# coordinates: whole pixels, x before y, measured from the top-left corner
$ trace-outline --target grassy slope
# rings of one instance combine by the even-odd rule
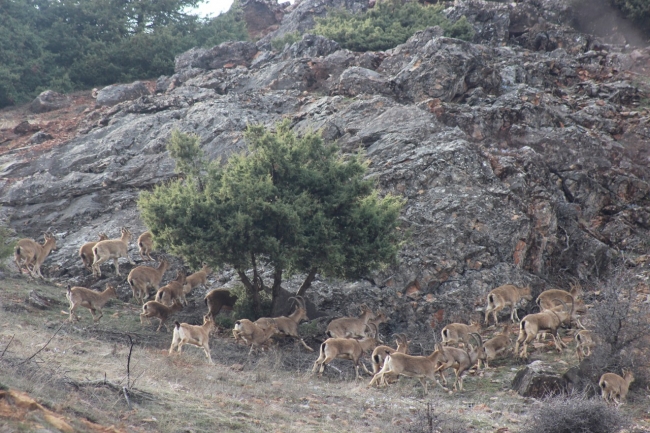
[[[440,412],[461,418],[463,424],[475,431],[492,432],[504,426],[515,432],[523,422],[530,400],[522,398],[507,389],[518,367],[504,359],[493,363],[497,367],[479,376],[467,376],[464,393],[449,395],[436,388],[424,400],[419,382],[404,378],[387,393],[383,390],[367,389],[368,379],[358,384],[351,380],[353,369],[344,361],[335,361],[343,375],[331,371],[323,379],[313,378],[309,372],[317,354],[308,353],[291,342],[258,357],[247,358],[247,348],[235,345],[227,335],[220,335],[211,340],[212,355],[217,365],[209,366],[201,350],[188,346],[180,358],[166,355],[172,333],[154,333],[155,326],[140,326],[138,306],[115,300],[109,302],[99,325],[91,325],[89,310],[80,311],[82,321],[75,324],[64,323],[66,317],[60,312],[68,308],[62,287],[10,278],[0,281],[0,354],[14,336],[0,363],[0,384],[27,392],[48,408],[65,416],[75,428],[84,431],[83,419],[129,431],[193,431],[301,432],[398,431],[416,418],[427,400]],[[136,341],[131,358],[131,379],[136,390],[150,393],[152,400],[132,397],[133,409],[129,409],[120,393],[102,386],[76,388],[68,383],[107,379],[122,386],[126,383],[126,364],[129,348],[126,332],[134,336]],[[37,309],[26,300],[32,290],[53,301],[48,309]],[[566,363],[574,363],[573,354],[557,355],[549,351],[546,359]],[[8,421],[24,429],[41,421],[27,418]],[[194,303],[194,318],[186,312],[182,319],[197,322],[204,311]],[[60,331],[44,349],[30,361],[20,364],[44,345],[62,324]],[[626,411],[643,418],[645,410],[630,403]]]

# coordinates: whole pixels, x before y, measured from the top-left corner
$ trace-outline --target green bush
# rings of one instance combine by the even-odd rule
[[[326,18],[318,19],[314,32],[336,41],[345,48],[355,51],[376,51],[390,49],[404,42],[416,32],[425,28],[438,25],[444,30],[445,36],[453,37],[465,40],[472,40],[474,33],[472,27],[464,17],[460,20],[452,24],[443,13],[443,5],[422,5],[416,2],[403,3],[399,0],[389,0],[378,3],[374,8],[362,14],[354,14],[342,9],[330,10]]]
[[[287,43],[290,45],[302,39],[302,37],[298,31],[293,33],[288,33],[281,37],[271,40],[271,44],[274,50],[281,51]]]
[[[620,10],[625,18],[627,18],[633,21],[640,26],[644,33],[646,40],[650,37],[650,0],[610,0],[613,6]]]
[[[4,264],[5,260],[13,254],[16,239],[11,230],[3,225],[0,225],[0,268],[5,268]]]
[[[254,321],[261,317],[267,317],[271,316],[271,295],[263,291],[259,291],[261,311],[261,315],[259,316],[255,314],[253,301],[247,294],[244,285],[238,285],[230,289],[231,293],[237,296],[237,300],[233,308],[233,316],[236,319],[241,319],[245,318]]]

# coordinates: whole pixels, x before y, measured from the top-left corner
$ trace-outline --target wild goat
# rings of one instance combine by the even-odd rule
[[[102,308],[110,299],[118,297],[115,286],[107,284],[106,289],[101,293],[82,287],[72,287],[68,284],[66,296],[70,303],[69,320],[71,322],[73,321],[73,317],[78,321],[80,320],[74,311],[81,306],[90,309],[94,323],[97,323],[103,315]],[[99,317],[95,316],[95,311],[99,311]]]
[[[405,334],[394,334],[396,341],[397,348],[395,349],[385,345],[381,345],[376,347],[373,351],[371,357],[371,362],[373,374],[377,374],[381,369],[383,367],[386,356],[396,352],[406,354],[408,351],[408,346],[409,342]]]
[[[143,304],[147,301],[145,301],[149,296],[149,289],[158,290],[164,274],[169,267],[169,262],[164,258],[156,268],[145,266],[139,266],[131,270],[127,278],[127,280],[132,290],[133,298]]]
[[[326,334],[329,338],[360,338],[366,336],[366,328],[369,320],[373,318],[374,314],[370,308],[364,304],[360,306],[361,312],[360,316],[358,318],[344,317],[332,320],[327,327]]]
[[[237,300],[237,296],[232,294],[229,290],[225,289],[213,289],[205,295],[204,301],[208,309],[208,313],[205,315],[212,317],[213,321],[224,306],[229,308],[233,308]]]
[[[185,284],[183,290],[185,295],[189,294],[193,289],[199,285],[205,286],[207,282],[207,277],[212,271],[205,262],[202,268],[202,269],[188,276],[187,276]]]
[[[277,325],[278,333],[299,340],[306,349],[313,352],[313,349],[307,345],[299,335],[298,328],[299,323],[304,320],[308,320],[307,310],[303,296],[297,296],[288,299],[295,299],[297,302],[295,311],[287,317],[286,316],[282,316],[274,318],[261,318],[254,322],[257,325],[265,329],[273,322]]]
[[[321,344],[319,357],[315,362],[311,372],[314,373],[318,370],[320,376],[322,376],[325,366],[337,358],[351,360],[355,367],[356,379],[360,379],[359,370],[360,363],[366,373],[371,374],[360,360],[364,352],[374,349],[377,345],[383,343],[376,338],[376,332],[375,336],[371,336],[358,340],[351,338],[329,338]]]
[[[515,347],[515,354],[519,353],[519,346],[523,341],[523,348],[519,356],[523,358],[527,358],[527,348],[529,343],[541,332],[547,332],[553,335],[556,347],[561,352],[562,346],[566,346],[561,340],[557,333],[559,328],[563,323],[570,322],[573,312],[573,307],[569,310],[567,304],[560,300],[557,300],[564,305],[553,307],[552,309],[541,311],[543,312],[526,315],[520,324],[520,332]]]
[[[378,330],[378,328],[381,323],[385,323],[388,321],[388,317],[384,311],[382,310],[377,310],[379,311],[375,314],[373,318],[368,321],[367,327],[366,329],[371,331],[372,333],[371,325],[374,325]],[[369,336],[369,333],[364,334]]]
[[[557,289],[550,289],[543,292],[539,295],[536,301],[541,310],[551,309],[552,308],[559,305],[559,299],[567,304],[574,304],[574,312],[577,314],[584,314],[587,312],[587,308],[584,302],[581,298],[582,292],[582,287],[577,282],[570,284],[571,288],[569,292]]]
[[[591,356],[591,349],[596,346],[593,333],[590,331],[584,329],[577,332],[574,338],[576,341],[576,355],[581,362],[585,357]]]
[[[132,238],[132,234],[126,227],[122,227],[121,232],[121,239],[116,239],[104,240],[97,243],[92,249],[95,258],[92,266],[93,274],[101,278],[101,264],[113,258],[113,260],[116,271],[116,275],[120,276],[118,260],[121,257],[125,257],[133,266],[135,263],[129,255],[128,252],[128,244]]]
[[[187,305],[187,301],[183,289],[185,281],[185,270],[178,270],[175,279],[159,289],[156,294],[155,300],[164,304],[170,306],[173,300],[177,299],[182,301],[184,305]]]
[[[436,370],[440,375],[445,388],[447,385],[447,381],[443,371],[449,368],[453,368],[455,372],[455,380],[453,386],[453,390],[463,391],[463,374],[478,362],[478,351],[474,350],[470,344],[469,346],[470,351],[451,347],[443,347],[442,351],[446,360],[441,362],[441,364]],[[472,333],[471,336],[476,336],[476,333]],[[481,344],[477,339],[477,343]]]
[[[532,299],[530,287],[520,288],[513,285],[504,285],[494,289],[489,293],[487,298],[488,302],[485,314],[485,324],[489,325],[489,314],[492,313],[494,318],[495,324],[498,323],[497,313],[508,306],[511,308],[511,321],[515,323],[515,317],[519,320],[517,313],[517,305],[523,300],[531,301]]]
[[[614,373],[606,373],[601,376],[599,383],[599,385],[602,391],[602,398],[606,401],[612,401],[619,405],[623,403],[626,399],[626,398],[630,384],[634,381],[634,374],[630,371],[623,370],[623,377],[620,376]]]
[[[99,234],[99,241],[92,242],[88,242],[84,244],[80,247],[79,255],[82,260],[83,264],[88,270],[92,271],[92,265],[94,261],[94,254],[92,248],[100,241],[108,239],[108,236],[103,232]]]
[[[475,321],[470,321],[470,325],[459,323],[452,323],[445,326],[441,332],[442,336],[442,343],[444,347],[452,343],[457,344],[462,342],[465,348],[469,343],[470,333],[479,331],[481,327],[480,323]]]
[[[235,322],[233,331],[233,335],[237,341],[240,338],[244,340],[246,344],[251,346],[249,353],[249,356],[253,351],[257,346],[258,348],[265,344],[274,333],[278,332],[278,327],[276,322],[272,319],[270,322],[268,327],[264,329],[247,319],[241,319]]]
[[[165,322],[173,313],[182,310],[183,306],[175,299],[172,303],[171,308],[161,303],[154,301],[148,301],[143,306],[143,311],[140,315],[141,324],[144,324],[143,320],[145,317],[150,325],[151,321],[151,318],[159,318],[159,325],[155,332],[159,331],[164,324],[166,330],[168,330],[167,326]]]
[[[401,353],[395,352],[387,356],[385,360],[382,368],[373,378],[369,384],[369,386],[376,384],[386,384],[388,381],[386,375],[397,376],[401,375],[409,377],[415,377],[419,379],[424,389],[424,395],[428,393],[426,378],[436,383],[435,374],[437,371],[439,364],[447,362],[442,346],[436,343],[434,352],[427,356],[413,356]]]
[[[478,358],[478,367],[480,370],[482,360],[485,364],[485,368],[489,368],[489,361],[495,359],[498,354],[505,352],[510,344],[510,332],[509,325],[505,325],[501,333],[483,343],[481,336],[478,333],[474,334],[479,343],[479,347],[477,348]]]
[[[177,352],[180,356],[183,345],[188,344],[194,345],[198,347],[202,347],[211,365],[214,364],[210,355],[209,340],[210,332],[214,326],[214,323],[210,317],[206,317],[204,321],[203,325],[199,326],[176,322],[173,332],[173,339],[169,351],[169,355],[172,355],[174,348],[177,347]]]
[[[150,231],[146,231],[139,236],[137,240],[138,248],[139,248],[139,252],[143,260],[145,260],[145,254],[149,260],[153,261],[150,254],[153,250],[153,236]]]
[[[39,268],[51,251],[56,249],[56,237],[48,230],[44,235],[44,243],[40,244],[31,239],[20,239],[14,249],[14,260],[21,273],[23,264],[32,277],[36,278],[37,276],[44,279]],[[30,270],[30,265],[32,266]]]

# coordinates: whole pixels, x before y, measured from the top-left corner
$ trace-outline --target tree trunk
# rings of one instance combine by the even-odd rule
[[[244,271],[236,270],[239,276],[242,283],[245,287],[248,295],[251,299],[253,303],[253,309],[254,313],[257,317],[261,317],[261,304],[259,294],[259,289],[255,283],[254,285],[246,275]]]
[[[317,269],[318,268],[314,267],[310,269],[309,273],[296,294],[296,296],[304,296],[304,293],[310,288],[311,284],[314,279],[317,272]]]
[[[281,268],[276,268],[274,273],[274,277],[272,289],[272,307],[271,305],[272,316],[275,317],[282,315],[283,305],[280,305],[280,300],[282,277],[283,272]]]

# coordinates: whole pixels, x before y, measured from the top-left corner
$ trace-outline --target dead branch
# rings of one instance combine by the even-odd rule
[[[10,341],[7,344],[5,348],[0,356],[0,358],[2,358],[7,350],[12,341],[13,341],[15,335],[14,333],[11,337]]]
[[[32,359],[39,353],[46,348],[55,336],[56,336],[63,326],[65,322],[63,322],[55,332],[45,344],[45,345],[28,358],[18,364],[21,365],[31,360]]]

